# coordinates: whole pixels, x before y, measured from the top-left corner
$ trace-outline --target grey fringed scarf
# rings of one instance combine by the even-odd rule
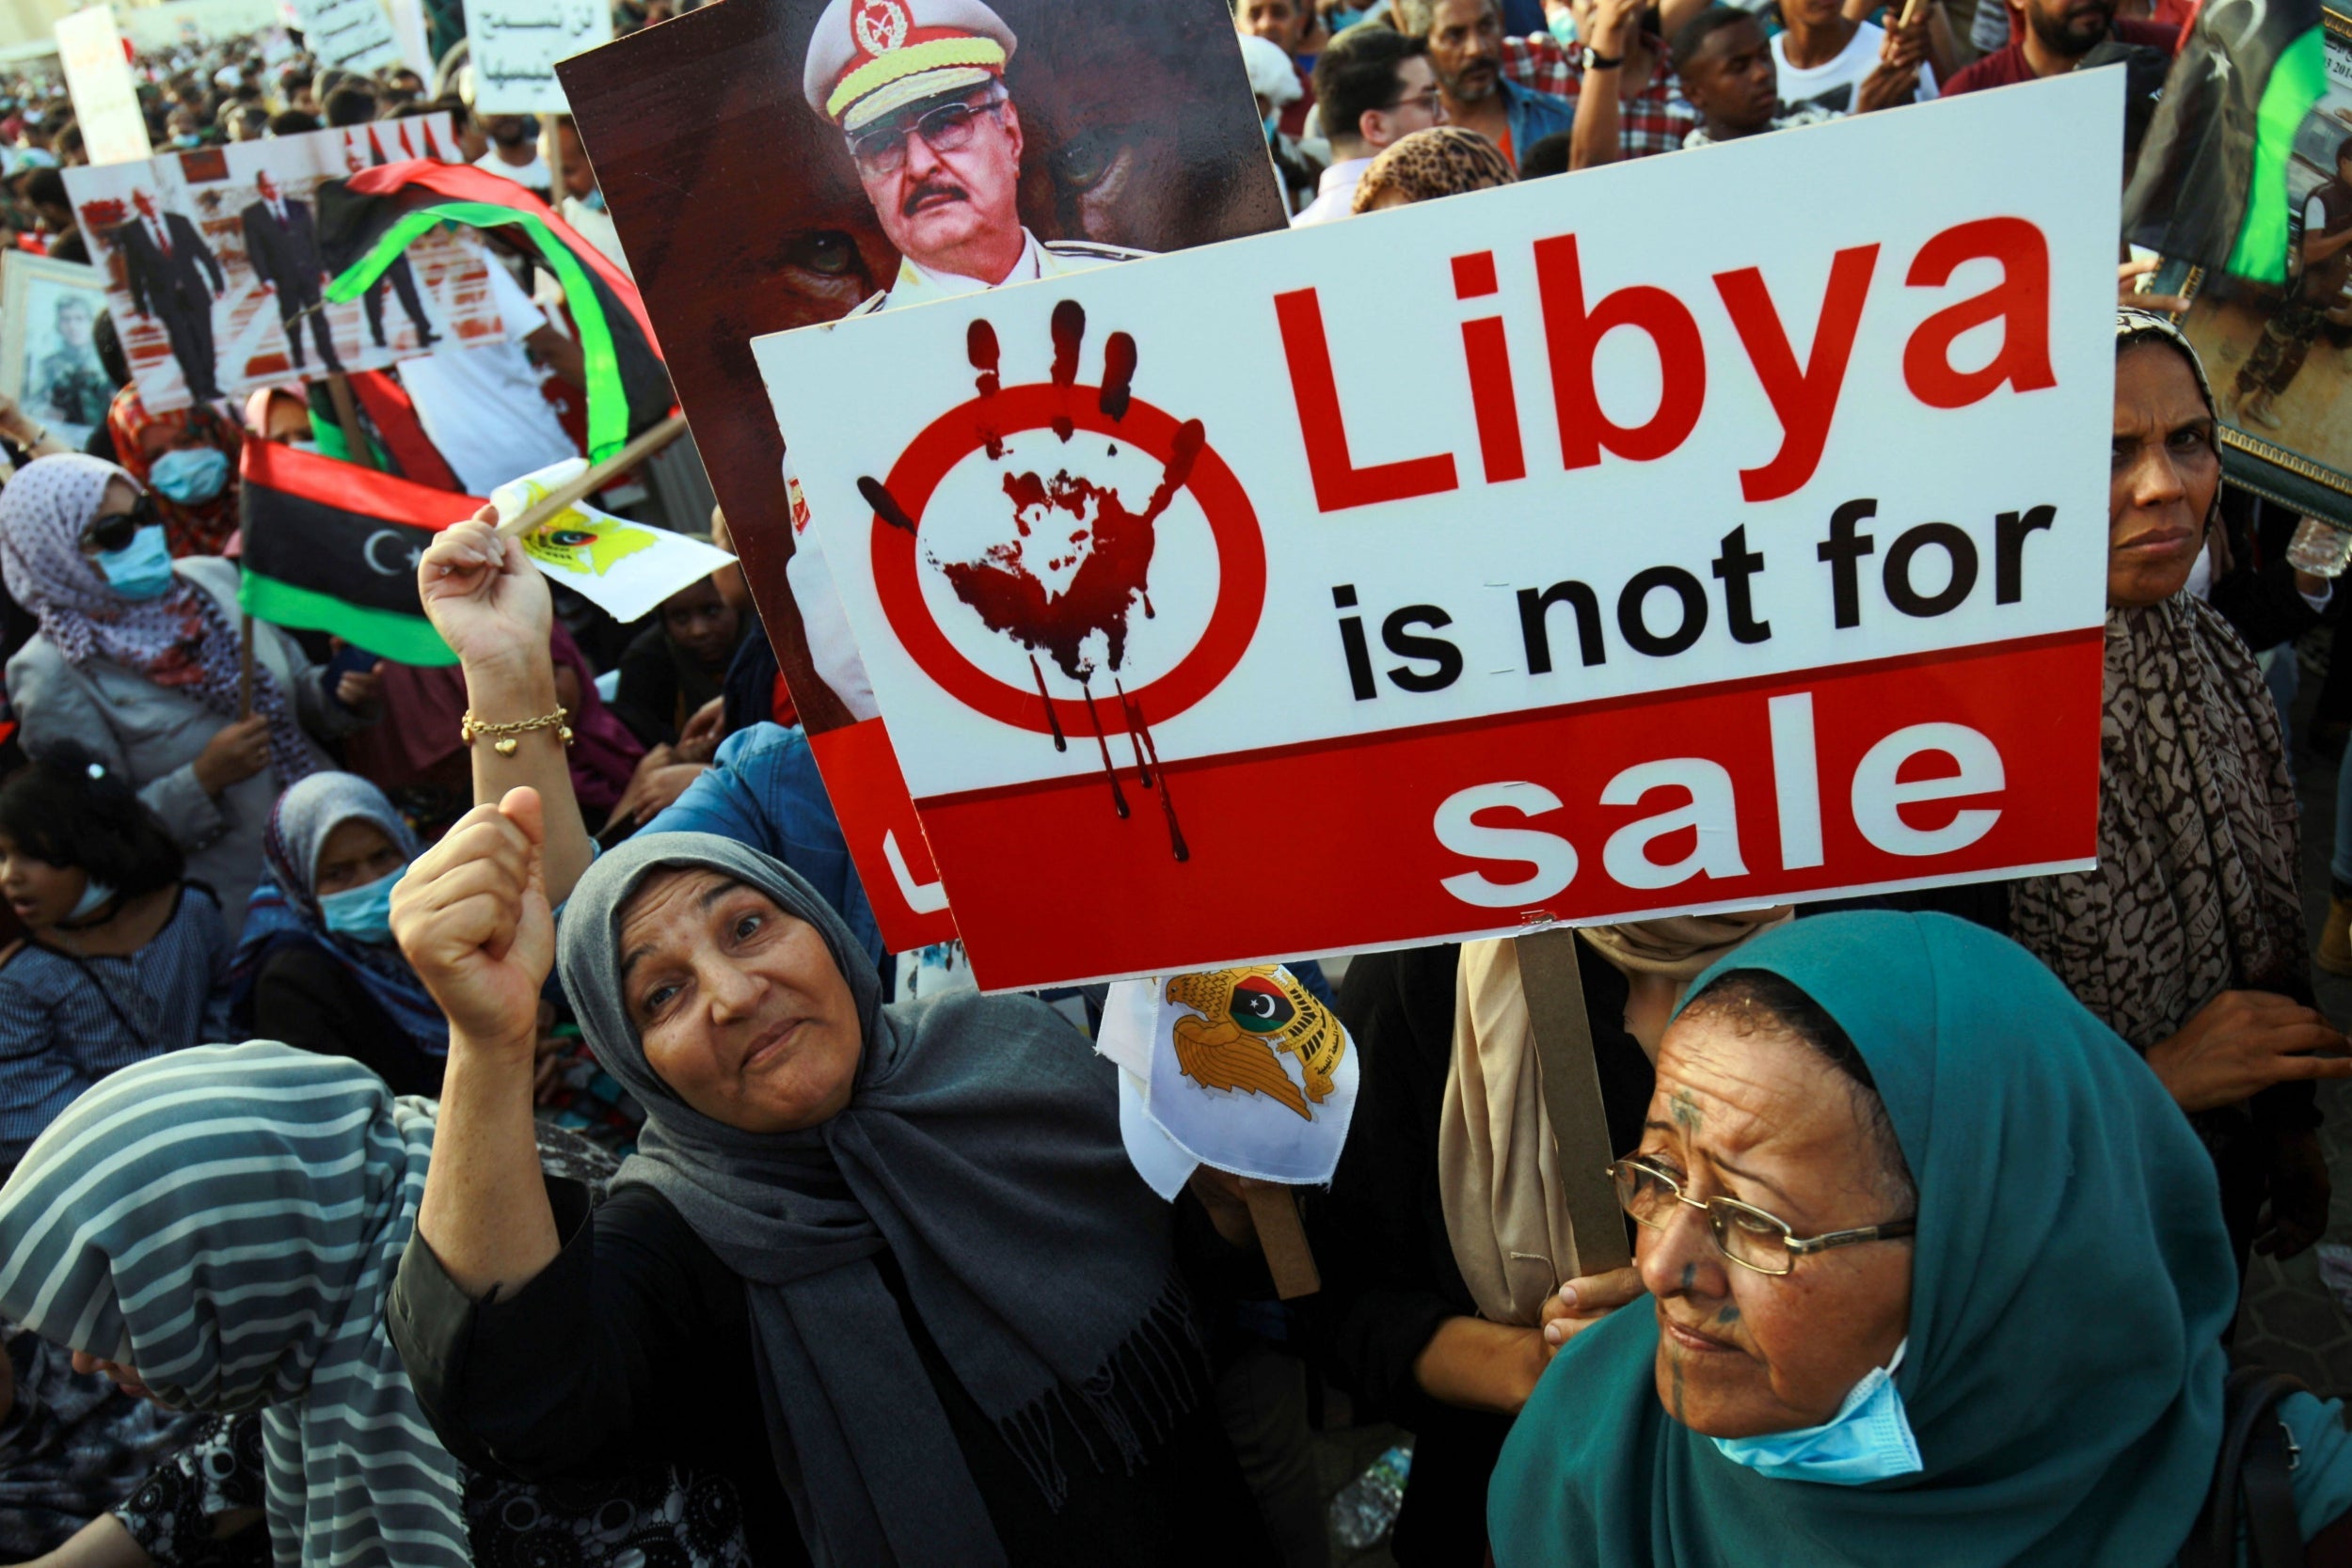
[[[1201,1381],[1194,1323],[1170,1261],[1170,1213],[1132,1171],[1119,1135],[1115,1079],[1065,1021],[1035,998],[960,995],[885,1008],[876,970],[836,914],[794,872],[747,847],[710,834],[645,834],[596,863],[568,901],[561,932],[561,975],[596,1057],[648,1111],[638,1151],[616,1180],[654,1186],[746,1285],[777,1468],[817,1560],[835,1565],[993,1564],[1007,1558],[876,1259],[887,1250],[904,1276],[913,1307],[962,1385],[1057,1506],[1072,1463],[1135,1467],[1197,1400]],[[708,868],[754,887],[820,933],[853,994],[866,1041],[850,1106],[818,1127],[784,1135],[745,1133],[692,1111],[651,1070],[622,995],[618,959],[621,912],[648,876],[666,868]],[[1055,1410],[1073,1418],[1087,1443],[1079,1454],[1055,1449]]]

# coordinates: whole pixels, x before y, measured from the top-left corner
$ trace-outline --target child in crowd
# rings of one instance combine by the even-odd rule
[[[227,983],[230,944],[215,895],[201,883],[183,880],[183,856],[156,815],[140,802],[125,779],[72,747],[58,747],[0,788],[0,892],[30,935],[0,951],[0,1175],[11,1170],[48,1123],[96,1080],[134,1061],[228,1036]]]

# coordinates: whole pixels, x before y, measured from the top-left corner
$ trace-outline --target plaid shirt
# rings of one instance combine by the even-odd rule
[[[1645,37],[1644,41],[1660,63],[1651,83],[1630,101],[1620,104],[1620,157],[1629,159],[1679,150],[1700,120],[1695,109],[1682,98],[1677,79],[1665,63],[1665,49],[1659,39]],[[1575,103],[1580,96],[1584,71],[1561,42],[1549,33],[1505,38],[1502,41],[1502,74],[1521,86]]]

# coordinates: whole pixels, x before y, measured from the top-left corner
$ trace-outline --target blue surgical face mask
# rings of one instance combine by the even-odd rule
[[[1270,144],[1278,135],[1280,114],[1278,110],[1264,116],[1262,123],[1263,132]]]
[[[585,198],[580,198],[581,205],[590,212],[602,213],[606,211],[606,202],[600,187],[591,191]]]
[[[175,148],[191,149],[199,145],[200,139],[196,134],[182,134],[172,137],[172,144]]]
[[[1899,1346],[1888,1367],[1871,1370],[1851,1390],[1833,1419],[1821,1426],[1747,1438],[1711,1440],[1732,1461],[1769,1478],[1851,1486],[1919,1472],[1924,1467],[1894,1377],[1908,1341]]]
[[[93,560],[110,586],[123,597],[142,600],[156,597],[169,589],[173,581],[172,562],[164,527],[156,523],[136,529],[131,543],[119,550],[99,552]]]
[[[1573,13],[1565,9],[1548,18],[1548,27],[1555,38],[1565,44],[1573,45],[1578,41]]]
[[[72,926],[87,919],[117,895],[117,889],[86,875],[86,886],[83,894],[65,918],[64,924]]]
[[[1372,14],[1372,8],[1344,8],[1326,12],[1326,22],[1329,32],[1334,36],[1362,21]]]
[[[390,942],[389,911],[392,889],[405,870],[404,866],[369,884],[321,896],[319,900],[326,929],[364,942],[382,944]]]
[[[183,504],[199,504],[219,496],[227,482],[230,467],[227,454],[215,447],[175,449],[165,453],[152,464],[149,480],[155,489],[173,501]]]

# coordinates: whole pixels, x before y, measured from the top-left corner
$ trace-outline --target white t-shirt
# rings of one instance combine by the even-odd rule
[[[1845,48],[1833,59],[1819,67],[1797,68],[1788,60],[1786,33],[1770,40],[1781,102],[1793,106],[1813,103],[1842,113],[1852,113],[1855,87],[1878,66],[1885,31],[1874,23],[1862,22]],[[1937,97],[1937,87],[1931,65],[1920,62],[1915,102],[1926,103]]]
[[[475,162],[474,166],[516,182],[546,197],[552,190],[552,173],[545,160],[534,151],[532,162],[527,165],[516,165],[506,162],[495,147]]]
[[[1325,169],[1320,177],[1316,198],[1290,220],[1293,227],[1311,226],[1350,216],[1356,190],[1374,159],[1366,157],[1341,161]]]
[[[486,498],[495,486],[580,453],[541,391],[543,375],[519,344],[547,323],[545,317],[501,265],[493,261],[487,269],[490,287],[504,327],[506,341],[476,346],[451,344],[400,363],[400,375],[414,403],[421,425],[469,494]]]

